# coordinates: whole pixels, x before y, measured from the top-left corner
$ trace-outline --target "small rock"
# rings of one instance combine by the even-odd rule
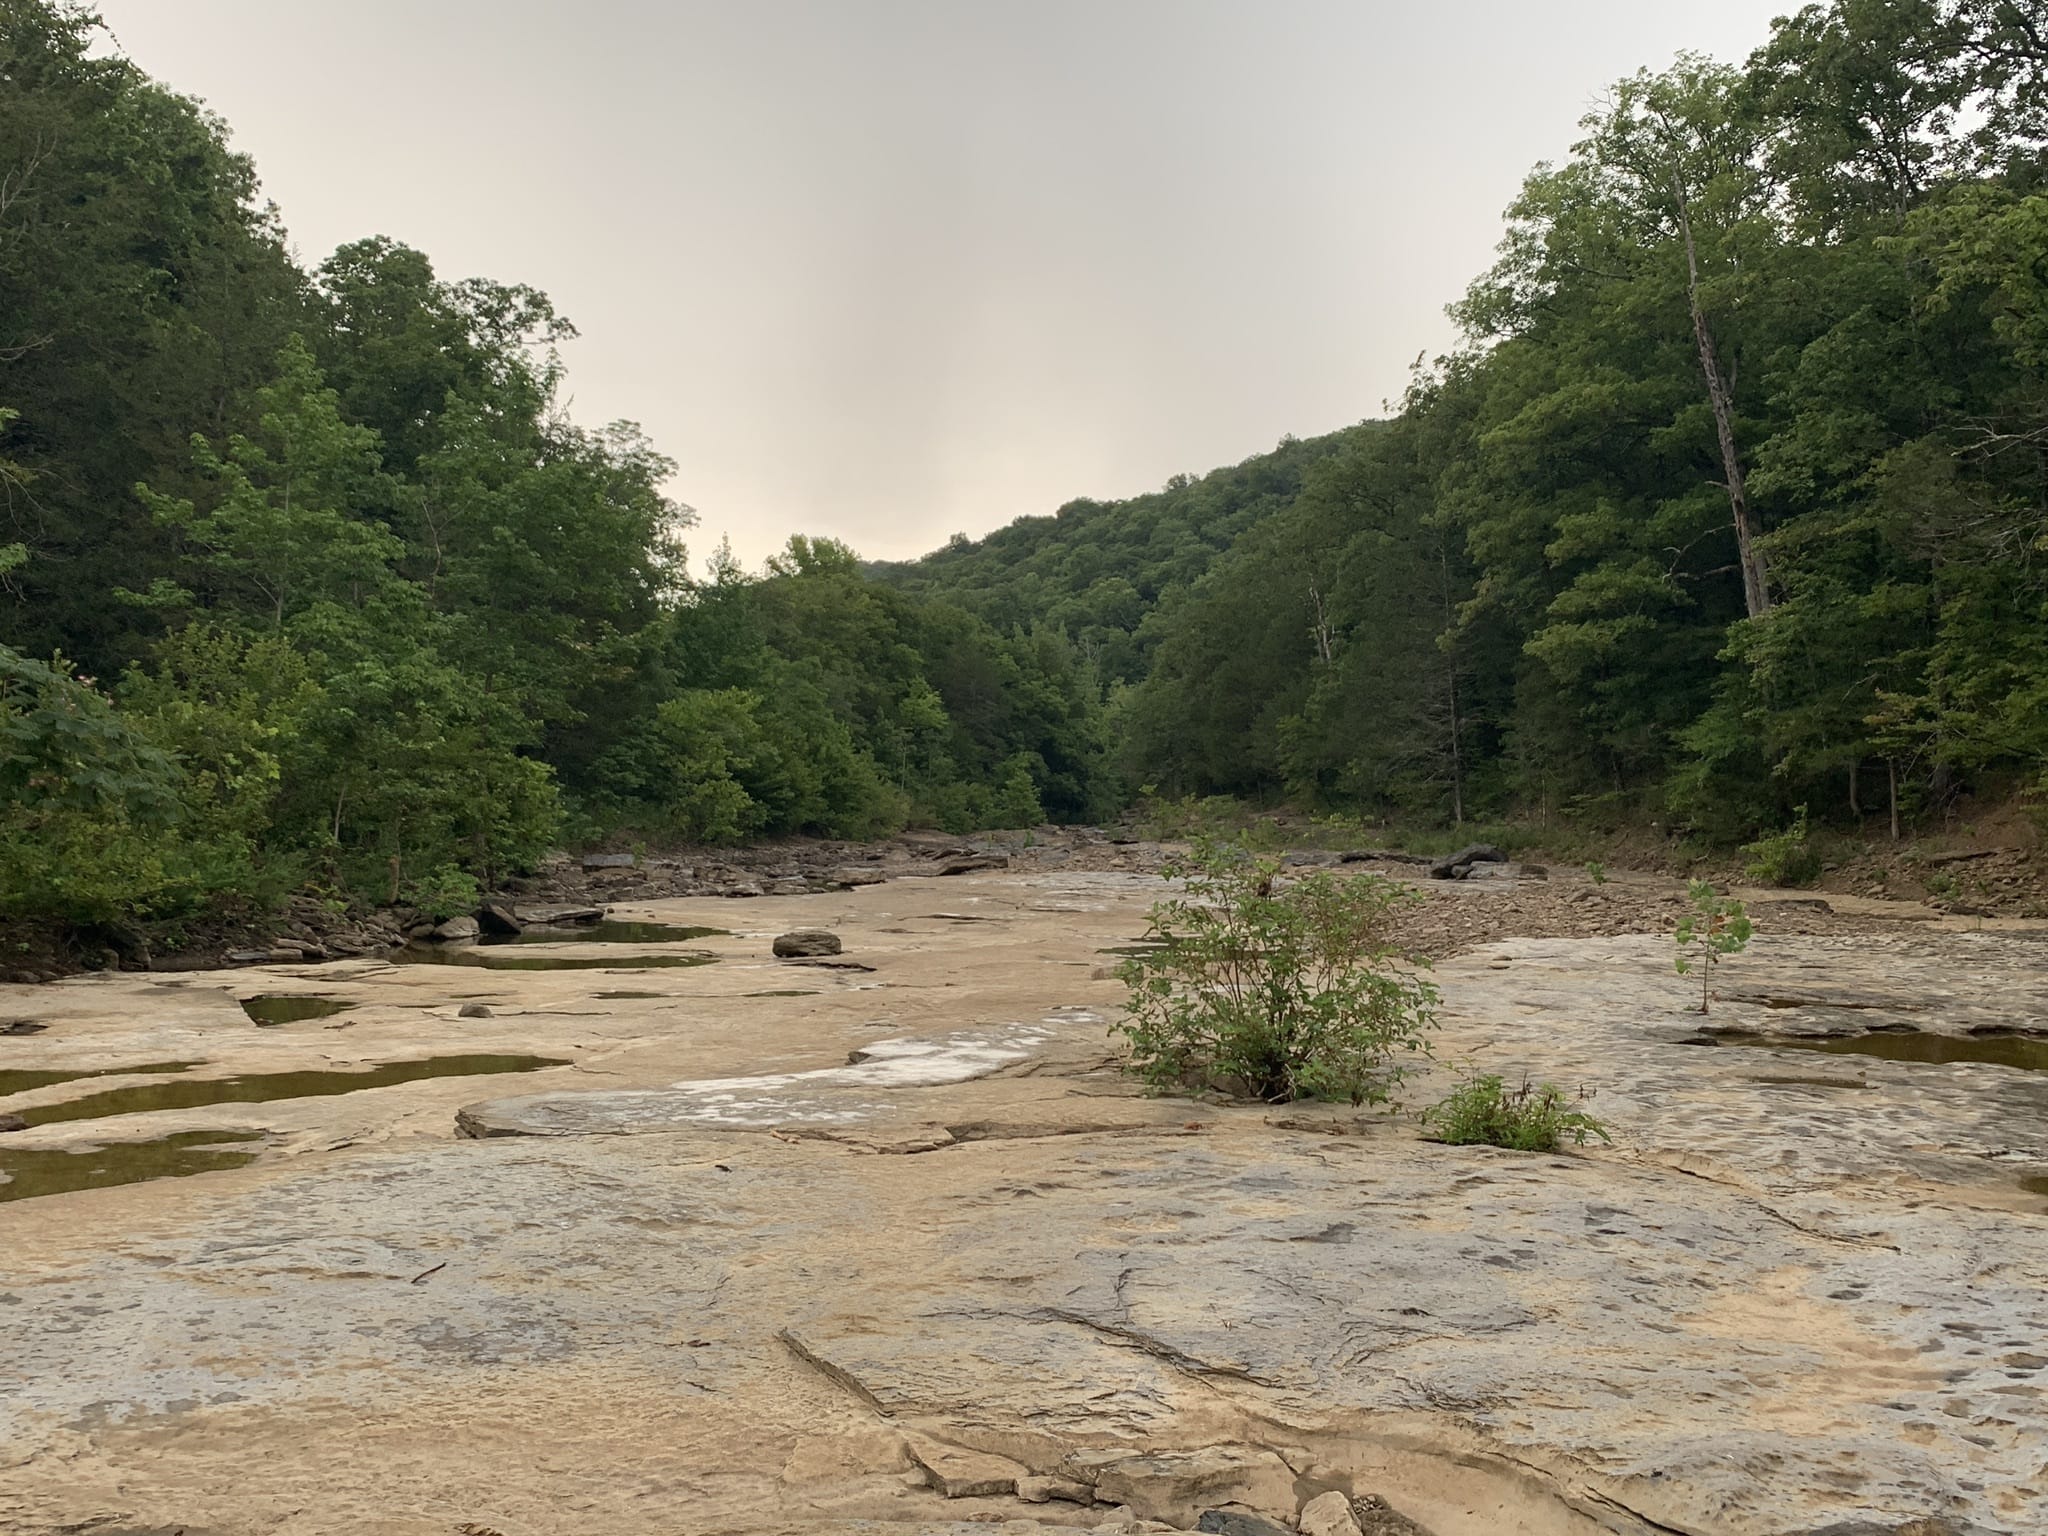
[[[512,908],[500,903],[486,903],[479,908],[475,915],[481,931],[502,936],[516,936],[524,931],[524,925]]]
[[[839,955],[842,951],[842,942],[837,934],[821,929],[799,929],[778,936],[773,940],[772,951],[775,956],[781,958],[812,957]]]
[[[1087,1506],[1094,1502],[1095,1490],[1089,1485],[1055,1477],[1041,1476],[1028,1476],[1017,1479],[1016,1496],[1024,1502],[1040,1504],[1055,1500]]]
[[[1362,1536],[1361,1527],[1353,1511],[1350,1499],[1342,1492],[1332,1490],[1311,1500],[1302,1507],[1298,1521],[1301,1536]]]
[[[22,1115],[9,1113],[0,1115],[0,1133],[9,1133],[23,1130],[28,1128],[28,1123]]]
[[[471,1002],[462,1004],[458,1011],[458,1018],[489,1018],[494,1016],[493,1011],[489,1006],[481,1003]]]
[[[1351,1510],[1360,1536],[1433,1536],[1428,1529],[1396,1511],[1379,1495],[1365,1494],[1351,1500]]]
[[[430,937],[437,942],[456,942],[476,939],[480,934],[480,926],[477,918],[466,916],[456,916],[441,922],[431,930]]]
[[[1212,1509],[1203,1513],[1196,1522],[1195,1530],[1213,1536],[1294,1536],[1286,1528],[1269,1519],[1247,1510]]]

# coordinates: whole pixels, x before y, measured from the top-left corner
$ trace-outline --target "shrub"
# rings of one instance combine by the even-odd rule
[[[1524,1151],[1555,1152],[1565,1138],[1580,1146],[1593,1136],[1612,1144],[1607,1126],[1584,1110],[1572,1107],[1574,1102],[1554,1083],[1533,1084],[1525,1078],[1519,1088],[1506,1090],[1502,1076],[1474,1074],[1444,1099],[1424,1112],[1424,1121],[1434,1127],[1437,1139],[1451,1145],[1483,1144]]]
[[[1166,871],[1186,878],[1185,895],[1153,905],[1148,934],[1159,947],[1126,961],[1118,971],[1131,990],[1118,1029],[1131,1043],[1131,1068],[1159,1089],[1209,1085],[1278,1103],[1314,1096],[1359,1103],[1386,1103],[1406,1070],[1400,1056],[1426,1050],[1424,1032],[1433,1025],[1436,991],[1395,951],[1388,933],[1398,909],[1420,898],[1393,882],[1367,874],[1341,879],[1323,870],[1283,884],[1276,863],[1253,858],[1236,847],[1203,842],[1189,860]]]
[[[1603,885],[1608,882],[1608,876],[1604,864],[1597,861],[1589,861],[1585,866],[1585,871],[1591,883],[1595,885]]]
[[[475,879],[456,866],[442,866],[403,887],[402,895],[406,902],[437,923],[476,911],[481,901],[481,891]]]
[[[1676,945],[1675,968],[1680,975],[1689,974],[1696,964],[1702,975],[1702,1000],[1699,1012],[1708,1013],[1714,968],[1724,956],[1743,951],[1753,934],[1753,926],[1741,902],[1720,896],[1709,882],[1693,881],[1688,888],[1694,910],[1681,919],[1673,936]]]
[[[1807,886],[1817,880],[1822,872],[1821,858],[1809,844],[1806,806],[1797,807],[1792,826],[1742,847],[1751,859],[1745,870],[1747,878],[1775,887]]]

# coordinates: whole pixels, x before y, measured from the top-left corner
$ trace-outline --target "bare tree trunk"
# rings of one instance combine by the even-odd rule
[[[1313,631],[1318,657],[1327,666],[1333,661],[1333,646],[1324,602],[1317,584],[1311,579],[1308,590],[1315,612]]]
[[[1899,800],[1896,761],[1887,758],[1887,767],[1890,803],[1890,836],[1893,843],[1900,840]]]
[[[1852,816],[1860,825],[1862,812],[1859,801],[1859,791],[1860,759],[1852,759],[1848,771],[1848,806]]]
[[[1742,572],[1747,613],[1753,619],[1771,611],[1767,566],[1761,551],[1755,547],[1753,522],[1746,492],[1746,480],[1735,435],[1731,389],[1701,304],[1699,263],[1687,196],[1679,176],[1674,171],[1673,180],[1679,226],[1688,263],[1687,293],[1697,352],[1714,418]]]

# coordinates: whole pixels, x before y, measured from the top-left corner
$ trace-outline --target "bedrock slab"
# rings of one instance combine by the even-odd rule
[[[134,1189],[11,1207],[0,1286],[0,1531],[116,1529],[442,1536],[467,1524],[517,1536],[573,1529],[923,1533],[1158,1520],[1184,1530],[1213,1507],[1287,1524],[1329,1490],[1374,1499],[1437,1536],[1801,1536],[1830,1530],[2031,1533],[2048,1494],[2048,1217],[2019,1180],[2048,1173],[2043,1079],[2005,1067],[1846,1062],[1688,1045],[1700,1022],[1659,938],[1504,942],[1445,966],[1440,1092],[1458,1061],[1593,1085],[1618,1144],[1562,1157],[1434,1146],[1408,1118],[1139,1098],[1105,1058],[1115,987],[1076,980],[1096,947],[1130,929],[1132,894],[989,883],[979,889],[1090,908],[974,926],[980,992],[896,959],[887,975],[935,983],[913,1029],[869,1027],[887,991],[791,1000],[775,1071],[733,1071],[739,1039],[649,1044],[659,1076],[465,1109],[468,1117],[544,1114],[546,1135],[470,1140],[440,1133],[204,1176],[153,1202]],[[1710,1023],[1771,1025],[1797,1010],[1732,994],[1835,991],[1944,1029],[2024,1028],[2038,1015],[2044,948],[2033,937],[1926,935],[1892,944],[1763,939],[1728,971]],[[1091,1488],[1093,1510],[1002,1489]],[[1084,1001],[1032,1011],[1006,986]],[[835,1018],[829,1058],[793,1042]],[[729,1017],[745,980],[703,1014]],[[653,1032],[676,1010],[625,1016]],[[621,1093],[660,1110],[620,1117]]]

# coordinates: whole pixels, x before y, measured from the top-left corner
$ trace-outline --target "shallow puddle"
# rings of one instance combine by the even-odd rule
[[[823,995],[813,990],[770,990],[748,993],[743,996],[750,998],[779,998],[812,996]]]
[[[595,997],[600,1000],[652,1000],[665,998],[671,995],[660,992],[632,990],[615,990],[595,992]]]
[[[496,970],[546,971],[592,969],[643,969],[699,966],[715,963],[716,956],[700,954],[678,955],[626,955],[606,957],[577,957],[507,954],[470,946],[409,945],[390,956],[394,963],[466,966]]]
[[[201,1130],[182,1132],[148,1141],[119,1143],[80,1150],[42,1149],[0,1150],[0,1202],[176,1177],[246,1165],[258,1155],[256,1150],[241,1151],[231,1144],[262,1140],[262,1133]]]
[[[481,942],[487,946],[576,943],[651,944],[694,941],[703,938],[726,935],[727,931],[709,927],[683,927],[652,922],[606,919],[595,923],[531,927],[518,935],[485,935]]]
[[[228,1103],[250,1103],[343,1094],[384,1086],[441,1077],[519,1073],[567,1064],[561,1060],[527,1055],[473,1054],[394,1062],[357,1070],[311,1070],[180,1081],[110,1090],[19,1112],[29,1126],[164,1110],[188,1109]]]
[[[2044,1196],[2048,1196],[2048,1176],[2030,1176],[2019,1180],[2020,1187],[2027,1192]]]
[[[323,997],[309,996],[265,995],[241,1000],[240,1005],[247,1016],[260,1026],[273,1026],[328,1017],[351,1008],[353,1004]]]
[[[190,1062],[161,1062],[84,1071],[38,1070],[0,1070],[0,1098],[63,1082],[116,1075],[177,1073],[185,1071],[197,1064]]]
[[[1836,1055],[1867,1056],[1900,1063],[1931,1064],[1981,1063],[2034,1071],[2048,1071],[2048,1039],[2014,1035],[1952,1036],[1921,1032],[1894,1032],[1814,1039],[1745,1035],[1715,1035],[1716,1044],[1808,1051]]]

